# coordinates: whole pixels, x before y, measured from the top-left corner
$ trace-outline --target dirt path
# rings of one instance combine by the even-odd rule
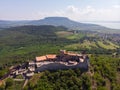
[[[27,85],[28,81],[28,79],[26,79],[24,83],[23,88]]]

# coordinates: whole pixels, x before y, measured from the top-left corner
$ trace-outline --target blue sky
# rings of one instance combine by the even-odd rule
[[[52,16],[58,16],[69,17],[71,19],[79,21],[120,21],[120,0],[0,0],[0,20],[34,20],[41,19],[45,17]]]

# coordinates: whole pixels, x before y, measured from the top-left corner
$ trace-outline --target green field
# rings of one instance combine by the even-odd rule
[[[81,43],[73,44],[65,46],[66,49],[71,49],[75,50],[73,49],[78,50],[79,49],[80,51],[81,47],[83,49],[90,49],[88,50],[95,48],[97,49],[100,48],[111,50],[113,50],[117,48],[119,48],[119,46],[115,44],[111,43],[113,42],[108,41],[105,43],[109,43],[107,45],[103,43],[105,42],[101,41],[93,42],[94,41],[91,42],[87,40],[85,40]]]

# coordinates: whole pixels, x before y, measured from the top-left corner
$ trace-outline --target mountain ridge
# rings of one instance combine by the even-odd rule
[[[99,31],[104,30],[111,30],[111,29],[106,27],[95,24],[90,24],[82,23],[75,21],[72,20],[66,17],[46,17],[46,18],[38,20],[33,20],[25,21],[27,20],[19,21],[9,21],[5,20],[4,22],[4,20],[0,20],[0,28],[4,28],[8,27],[6,28],[19,26],[30,25],[38,25],[36,26],[41,25],[48,25],[59,26],[63,26],[73,30],[88,30],[97,31],[101,30]]]

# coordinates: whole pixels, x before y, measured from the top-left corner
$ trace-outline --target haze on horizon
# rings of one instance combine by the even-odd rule
[[[0,0],[0,20],[36,20],[41,19],[45,17],[54,16],[67,17],[73,20],[80,21],[120,21],[120,0]]]

